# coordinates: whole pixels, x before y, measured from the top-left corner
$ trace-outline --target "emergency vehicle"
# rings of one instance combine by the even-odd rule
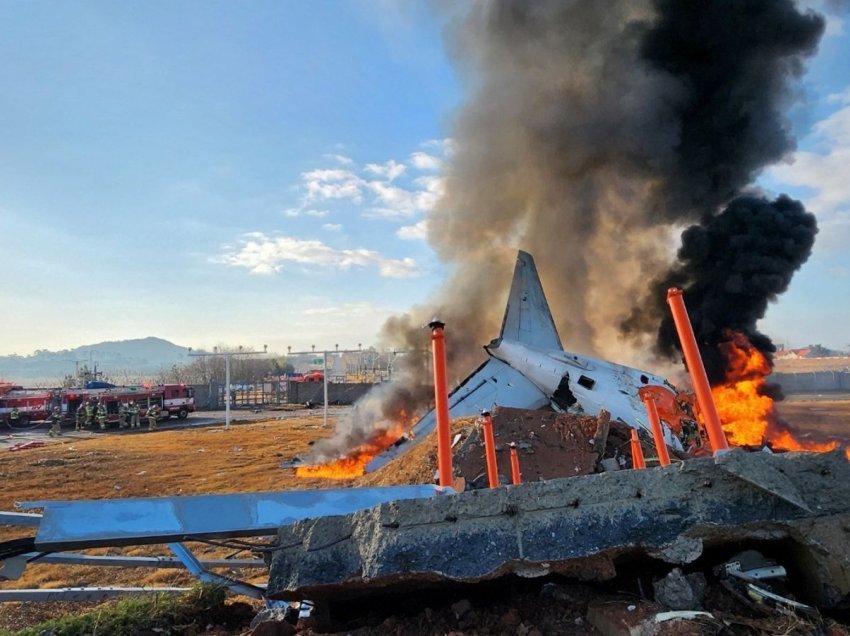
[[[105,405],[107,412],[107,424],[119,422],[119,406],[133,401],[139,406],[141,416],[154,404],[161,408],[159,419],[167,419],[172,416],[184,419],[195,410],[193,387],[180,384],[161,385],[148,387],[142,386],[115,386],[111,385],[95,388],[27,389],[9,384],[0,384],[0,420],[11,428],[10,415],[14,408],[18,409],[19,416],[16,428],[35,428],[47,420],[54,407],[59,406],[64,421],[74,421],[78,408],[84,408],[87,403]]]

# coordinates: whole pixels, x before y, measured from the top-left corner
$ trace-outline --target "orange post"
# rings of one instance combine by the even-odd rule
[[[518,456],[518,452],[515,444],[511,442],[510,449],[510,454],[512,478],[512,483],[516,485],[521,483],[521,476]]]
[[[657,452],[660,465],[665,466],[670,465],[670,460],[668,451],[664,437],[662,427],[655,400],[649,397],[645,397],[644,403],[648,413],[653,437]]]
[[[444,328],[444,323],[435,320],[428,325],[432,330],[432,344],[435,399],[435,409],[437,424],[438,467],[439,485],[443,487],[451,487],[453,482],[453,474],[451,448],[451,437],[449,413]]]
[[[645,462],[637,430],[633,428],[631,431],[631,448],[633,469],[645,469]]]
[[[713,398],[705,369],[698,348],[696,340],[683,299],[683,291],[678,288],[670,288],[667,295],[667,299],[679,337],[688,371],[691,377],[699,406],[705,421],[705,426],[712,449],[716,453],[723,450],[728,450],[729,446],[722,428]]]
[[[487,410],[482,413],[482,426],[484,437],[485,452],[489,487],[494,488],[499,487],[499,482],[496,457],[492,418]]]

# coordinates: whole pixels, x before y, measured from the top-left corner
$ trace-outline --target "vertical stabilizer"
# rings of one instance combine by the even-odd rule
[[[563,349],[536,268],[533,257],[524,251],[519,251],[508,301],[502,326],[500,338],[515,341],[539,349]]]

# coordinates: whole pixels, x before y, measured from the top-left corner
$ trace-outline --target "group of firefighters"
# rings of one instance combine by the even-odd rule
[[[76,431],[93,428],[96,422],[99,430],[105,430],[107,425],[107,411],[106,404],[93,399],[79,406],[76,411]],[[127,428],[136,429],[140,428],[140,407],[133,400],[128,403],[121,403],[118,411],[119,419],[119,429]],[[52,425],[48,433],[51,437],[61,435],[61,426],[62,414],[58,406],[53,409],[50,417]],[[147,409],[145,414],[149,423],[148,431],[157,430],[157,419],[162,409],[156,404],[152,404]],[[13,423],[19,416],[15,407],[10,414],[10,419]]]

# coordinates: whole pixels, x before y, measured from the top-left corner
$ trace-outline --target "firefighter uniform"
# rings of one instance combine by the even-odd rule
[[[106,420],[107,416],[106,407],[104,404],[99,404],[97,407],[97,417],[98,425],[100,430],[106,430]]]
[[[128,409],[127,405],[122,403],[119,409],[119,428],[123,429],[128,427]]]
[[[20,422],[20,415],[19,411],[17,407],[13,407],[10,413],[9,422],[10,427],[16,427]]]
[[[52,424],[48,434],[51,437],[61,435],[61,413],[59,407],[54,407],[51,416],[50,415]]]
[[[139,408],[137,404],[132,400],[129,405],[128,410],[130,417],[130,428],[140,428],[139,415]]]
[[[91,428],[94,423],[95,407],[91,402],[87,402],[85,408],[86,420],[85,424],[86,428]]]
[[[147,415],[149,423],[149,430],[156,430],[157,426],[157,416],[159,412],[157,405],[153,404],[155,405],[151,405],[147,412]]]
[[[83,407],[82,403],[76,410],[76,423],[75,430],[80,431],[84,427],[86,418],[84,405]]]

